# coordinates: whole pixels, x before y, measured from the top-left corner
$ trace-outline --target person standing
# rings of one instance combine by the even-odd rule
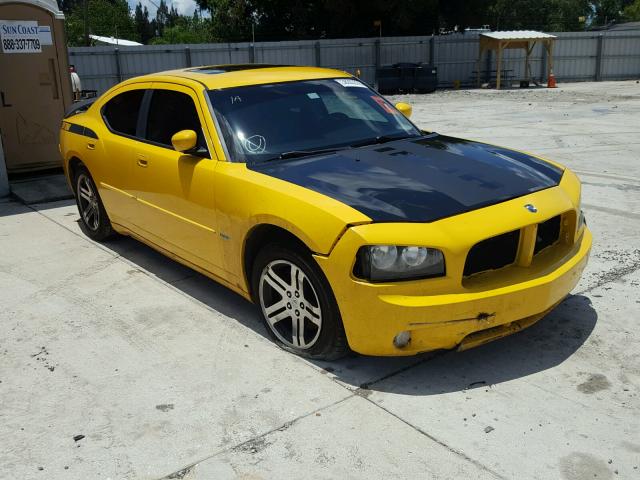
[[[76,71],[74,64],[69,66],[72,88],[74,97],[74,101],[79,101],[81,98],[81,94],[82,90],[80,77]]]

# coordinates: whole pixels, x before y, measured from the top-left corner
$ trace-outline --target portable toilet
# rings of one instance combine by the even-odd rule
[[[55,0],[0,0],[0,144],[4,150],[0,154],[0,160],[4,159],[7,173],[41,170],[60,166],[61,162],[58,146],[58,133],[64,113],[73,102],[64,29],[64,17]],[[0,161],[0,170],[4,167]]]

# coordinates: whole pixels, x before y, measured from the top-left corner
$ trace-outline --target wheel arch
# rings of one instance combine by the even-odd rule
[[[249,295],[254,298],[253,286],[251,281],[254,261],[262,247],[270,243],[279,243],[287,246],[301,253],[310,254],[314,252],[297,236],[284,228],[273,224],[263,223],[254,226],[247,234],[243,243],[242,255],[243,265],[243,272]]]
[[[75,190],[76,188],[74,180],[77,172],[80,167],[87,168],[85,163],[76,155],[73,153],[67,161],[67,179],[70,186],[75,196]]]

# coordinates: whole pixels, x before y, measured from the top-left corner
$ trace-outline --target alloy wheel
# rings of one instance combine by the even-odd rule
[[[77,190],[79,210],[86,226],[93,231],[97,231],[100,224],[100,211],[97,194],[93,185],[88,176],[84,174],[79,174],[77,182]]]
[[[262,311],[269,327],[278,339],[287,346],[296,349],[309,349],[317,342],[320,335],[322,324],[322,313],[318,296],[314,287],[303,271],[295,264],[286,260],[275,260],[266,265],[261,274],[259,282],[259,297]]]

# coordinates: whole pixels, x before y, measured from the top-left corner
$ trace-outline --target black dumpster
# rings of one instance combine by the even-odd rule
[[[437,86],[437,67],[419,63],[397,63],[389,66],[384,66],[376,70],[376,79],[379,92],[384,94],[403,93],[425,93],[435,91]]]
[[[401,80],[401,70],[392,66],[384,66],[376,70],[376,78],[377,88],[380,93],[385,94],[398,92],[400,90]]]

